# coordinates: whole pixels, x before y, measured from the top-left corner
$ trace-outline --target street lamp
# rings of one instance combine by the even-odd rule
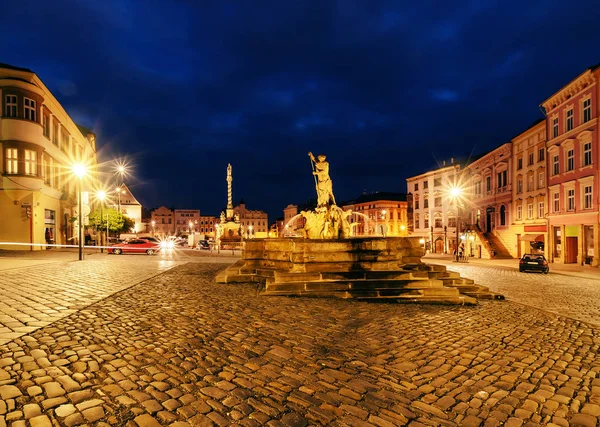
[[[156,222],[157,221],[153,220],[151,222],[152,230],[152,234],[154,238],[155,235],[155,228]]]
[[[71,167],[73,172],[78,178],[78,240],[79,260],[84,260],[83,245],[83,222],[82,189],[82,180],[86,173],[86,166],[82,164],[75,164]]]
[[[96,193],[97,198],[100,202],[100,234],[101,238],[100,239],[101,253],[105,252],[104,251],[104,241],[102,229],[103,215],[103,207],[104,201],[106,197],[106,193],[101,190]],[[107,223],[107,236],[108,234],[108,221]]]

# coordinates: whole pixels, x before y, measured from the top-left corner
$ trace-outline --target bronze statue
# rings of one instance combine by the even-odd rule
[[[321,154],[315,158],[311,152],[308,153],[311,160],[311,164],[313,165],[313,175],[315,175],[317,196],[317,208],[330,206],[330,202],[334,205],[336,204],[332,188],[332,182],[329,175],[329,164],[326,160],[326,156]]]

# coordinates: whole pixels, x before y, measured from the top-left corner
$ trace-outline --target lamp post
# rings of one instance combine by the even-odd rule
[[[78,177],[78,244],[79,260],[84,260],[83,245],[83,219],[82,192],[82,180],[86,173],[86,169],[85,165],[81,164],[75,164],[72,168],[73,173]]]
[[[104,200],[107,194],[103,191],[98,191],[97,194],[97,198],[100,202],[100,239],[101,253],[104,253],[104,242],[103,233],[102,228],[103,230],[102,223],[104,218],[103,215],[103,208]],[[108,229],[108,225],[107,223],[107,227]]]

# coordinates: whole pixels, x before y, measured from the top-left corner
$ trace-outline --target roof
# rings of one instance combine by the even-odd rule
[[[349,202],[345,204],[355,204],[371,202],[376,201],[407,201],[407,194],[403,193],[387,192],[377,192],[375,193],[367,194],[363,194],[356,199]]]
[[[82,134],[83,135],[85,136],[89,134],[94,134],[94,132],[88,128],[84,126],[77,124],[76,125]]]
[[[12,69],[13,70],[20,71],[29,72],[33,73],[33,71],[29,69],[15,66],[9,64],[1,63],[0,64],[0,68]]]
[[[538,105],[542,106],[556,95],[566,88],[573,82],[579,78],[583,75],[588,71],[592,72],[599,68],[600,68],[600,63],[596,64],[588,67],[582,72],[565,84],[559,89],[554,92],[551,96],[546,99],[541,103]]]

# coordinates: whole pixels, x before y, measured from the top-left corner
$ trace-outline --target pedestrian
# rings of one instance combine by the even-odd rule
[[[51,245],[52,243],[52,232],[50,228],[46,228],[45,233],[45,238],[47,245]],[[46,249],[47,250],[51,249],[51,246],[47,246]]]

